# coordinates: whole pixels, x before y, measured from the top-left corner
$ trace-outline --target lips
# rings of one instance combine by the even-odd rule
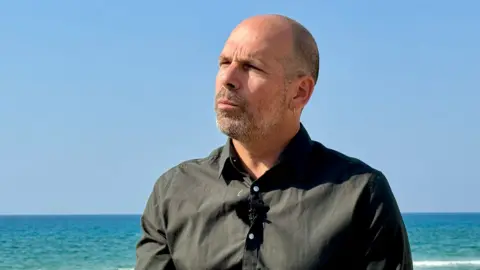
[[[216,102],[220,105],[232,106],[237,107],[240,105],[236,103],[227,99],[221,99]]]

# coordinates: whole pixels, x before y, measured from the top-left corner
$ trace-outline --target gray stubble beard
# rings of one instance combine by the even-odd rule
[[[248,115],[244,112],[240,116],[228,115],[227,113],[220,111],[216,111],[216,124],[218,129],[224,134],[230,138],[246,143],[252,141],[254,136],[252,136],[254,132],[251,131],[253,125],[252,121]]]
[[[248,108],[242,108],[241,112],[237,115],[228,115],[228,113],[216,110],[216,123],[217,127],[222,133],[231,138],[246,144],[261,140],[275,132],[282,121],[281,115],[275,116],[276,123],[264,123],[262,118],[259,122],[256,122],[253,115],[248,113]],[[287,104],[285,98],[275,105],[278,105],[282,106],[282,108],[277,107],[277,113],[281,113],[284,109],[288,110]]]

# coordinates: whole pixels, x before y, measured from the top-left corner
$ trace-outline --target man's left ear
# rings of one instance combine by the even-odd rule
[[[311,76],[305,76],[301,78],[299,78],[296,89],[296,94],[293,99],[293,103],[292,105],[296,108],[303,108],[308,102],[312,95],[315,86],[315,82]]]

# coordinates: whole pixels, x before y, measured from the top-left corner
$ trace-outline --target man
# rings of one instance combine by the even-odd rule
[[[262,15],[245,19],[232,31],[220,55],[216,87],[215,108],[218,128],[229,137],[226,145],[215,150],[205,158],[186,161],[165,172],[156,182],[141,219],[142,236],[137,245],[136,270],[188,269],[413,269],[408,237],[397,203],[384,175],[360,161],[330,149],[311,139],[300,121],[301,113],[311,96],[318,77],[319,57],[317,46],[309,31],[292,19],[278,15]]]

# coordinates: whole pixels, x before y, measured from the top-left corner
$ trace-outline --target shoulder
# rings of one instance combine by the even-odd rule
[[[219,164],[220,155],[223,147],[218,147],[213,149],[209,155],[203,157],[195,158],[190,159],[182,161],[167,169],[157,178],[154,185],[156,190],[160,192],[166,192],[174,184],[178,182],[183,182],[186,180],[191,180],[199,178],[202,176],[213,176],[216,171],[218,170]]]
[[[313,141],[313,150],[312,152],[313,156],[312,160],[315,167],[322,167],[332,175],[336,175],[338,180],[342,182],[346,181],[365,185],[365,187],[370,187],[377,182],[384,182],[386,179],[383,173],[380,169],[374,167],[357,157],[352,156],[334,149],[328,147],[316,141]]]
[[[324,168],[323,170],[335,185],[343,186],[342,190],[348,192],[350,197],[356,200],[358,209],[367,209],[371,210],[383,206],[393,211],[398,211],[398,206],[394,195],[388,180],[384,173],[379,169],[373,167],[360,159],[326,147],[319,143],[315,143],[313,151],[315,166]]]

